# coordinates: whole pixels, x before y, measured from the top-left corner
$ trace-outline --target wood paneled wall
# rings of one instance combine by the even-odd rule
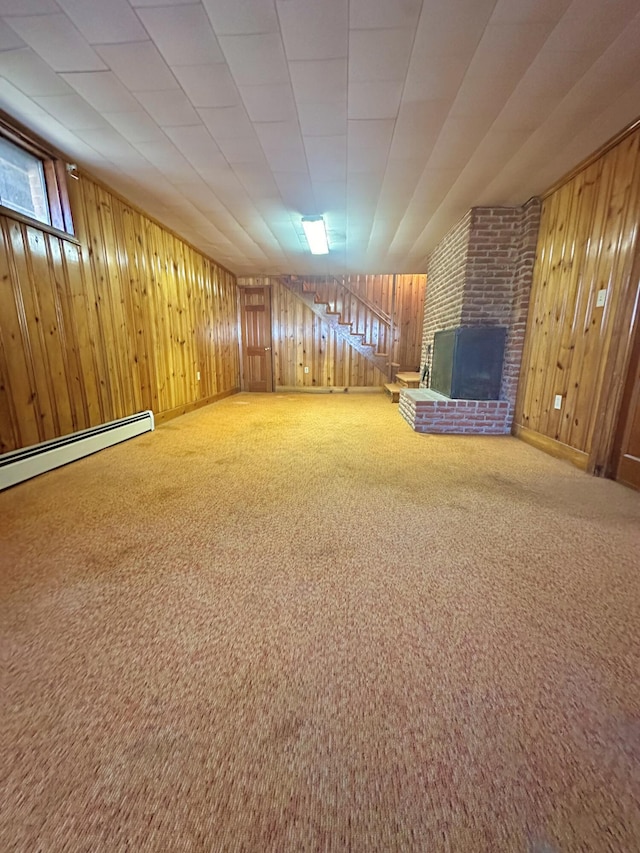
[[[340,338],[324,323],[291,291],[273,277],[271,281],[272,299],[272,327],[275,381],[276,387],[307,388],[317,387],[382,386],[387,380],[379,369]],[[309,366],[309,373],[304,373],[304,366]]]
[[[236,287],[235,277],[87,177],[83,176],[69,187],[78,244],[9,218],[0,216],[0,452],[5,452],[148,409],[163,417],[185,411],[239,387]]]
[[[638,283],[631,275],[640,222],[640,130],[635,130],[544,199],[516,413],[517,432],[544,447],[544,439],[557,443],[555,450],[562,456],[562,447],[572,450],[565,455],[597,473],[605,469],[611,446],[629,348]],[[598,306],[598,292],[607,291],[603,306]],[[554,408],[555,395],[561,395],[561,408]]]
[[[423,323],[425,293],[426,288],[426,274],[417,275],[397,275],[397,292],[395,316],[395,333],[397,338],[396,359],[400,366],[398,369],[402,371],[419,371],[421,364],[421,358]]]
[[[272,327],[275,379],[276,387],[352,387],[381,386],[388,381],[388,376],[341,339],[276,277],[240,278],[239,284],[249,286],[266,284],[272,288]],[[418,370],[420,362],[423,311],[426,275],[395,275],[395,295],[392,275],[384,275],[352,275],[345,279],[348,291],[341,284],[342,280],[313,278],[312,282],[319,301],[327,301],[352,327],[353,332],[364,334],[367,342],[377,344],[379,352],[389,351],[390,337],[387,324],[377,321],[375,312],[368,309],[367,304],[386,315],[394,314],[394,344],[390,352],[400,366],[397,370]],[[358,298],[350,298],[349,290]],[[304,373],[305,365],[309,367],[309,373]]]
[[[390,352],[400,371],[418,371],[421,357],[422,325],[426,279],[424,274],[411,275],[393,274],[370,275],[351,275],[339,280],[328,278],[324,284],[316,280],[318,297],[340,313],[344,320],[351,323],[353,332],[364,335],[364,340],[376,345],[379,352]],[[393,314],[393,330],[376,315],[376,308],[389,319]]]

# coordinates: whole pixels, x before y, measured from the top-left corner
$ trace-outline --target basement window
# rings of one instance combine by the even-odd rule
[[[5,214],[28,222],[33,221],[73,236],[73,228],[66,186],[66,168],[63,162],[57,159],[22,134],[3,127],[0,137],[0,204]]]
[[[50,225],[51,221],[47,196],[43,161],[5,139],[0,138],[0,203],[6,207]]]

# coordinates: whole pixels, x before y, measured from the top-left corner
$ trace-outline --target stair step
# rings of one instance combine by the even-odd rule
[[[402,386],[395,383],[388,383],[384,385],[385,392],[390,395],[391,401],[393,403],[398,403],[400,391]]]
[[[400,372],[396,374],[395,380],[401,387],[414,388],[419,388],[421,378],[420,373],[414,372]]]

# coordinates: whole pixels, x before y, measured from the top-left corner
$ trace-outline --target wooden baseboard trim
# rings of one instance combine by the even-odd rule
[[[156,425],[161,424],[171,419],[175,418],[211,404],[240,392],[240,388],[233,388],[203,399],[195,401],[173,409],[158,413],[154,413],[154,418]]]
[[[512,434],[516,437],[537,448],[553,456],[570,462],[582,470],[586,470],[588,465],[589,458],[588,454],[542,434],[536,432],[520,425],[514,424],[512,430]]]
[[[384,385],[378,386],[351,386],[347,387],[343,386],[319,387],[293,386],[276,386],[276,393],[314,393],[335,394],[354,393],[352,394],[369,393],[381,393],[384,389]]]

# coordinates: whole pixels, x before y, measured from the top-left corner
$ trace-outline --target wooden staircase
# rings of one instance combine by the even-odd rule
[[[395,382],[384,384],[385,392],[389,395],[392,403],[398,403],[400,392],[404,388],[419,388],[421,377],[419,372],[398,372],[395,377]]]
[[[385,375],[390,376],[394,365],[390,363],[389,353],[383,352],[377,352],[375,344],[364,341],[364,335],[353,331],[352,323],[343,319],[342,315],[327,302],[321,300],[318,296],[316,288],[313,282],[297,276],[280,276],[279,280],[291,291],[297,295],[314,314],[335,331],[336,335],[377,367]],[[356,299],[360,299],[370,310],[377,310],[356,295],[352,294]],[[388,323],[388,319],[378,312],[383,322]]]

